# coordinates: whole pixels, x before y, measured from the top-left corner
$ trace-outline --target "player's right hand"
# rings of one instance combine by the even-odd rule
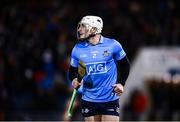
[[[76,89],[82,84],[80,83],[79,83],[77,78],[75,78],[74,80],[73,78],[72,85],[74,89]]]

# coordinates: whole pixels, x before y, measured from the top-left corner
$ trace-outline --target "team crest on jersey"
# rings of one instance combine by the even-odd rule
[[[103,53],[104,58],[105,57],[109,56],[109,54],[108,50],[105,50]]]

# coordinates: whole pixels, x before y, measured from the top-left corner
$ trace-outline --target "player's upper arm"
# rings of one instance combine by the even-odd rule
[[[114,53],[113,57],[114,55],[115,60],[120,60],[126,56],[126,54],[121,45],[118,41],[115,40],[113,44],[113,49]]]
[[[77,50],[76,45],[72,50],[70,62],[70,65],[74,67],[78,67],[78,61],[77,54]]]

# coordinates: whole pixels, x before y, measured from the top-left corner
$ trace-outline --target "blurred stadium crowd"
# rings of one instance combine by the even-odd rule
[[[117,39],[122,44],[130,59],[132,62],[136,53],[140,47],[153,45],[158,46],[162,45],[167,46],[178,46],[180,43],[180,27],[179,8],[180,4],[178,0],[113,0],[101,0],[97,1],[93,0],[45,0],[10,0],[6,1],[2,0],[0,3],[0,120],[63,120],[62,116],[67,98],[69,97],[71,89],[67,80],[66,73],[68,69],[70,52],[76,41],[76,26],[81,17],[85,15],[98,15],[102,17],[104,21],[104,26],[103,35]],[[152,97],[153,101],[157,100],[156,98]]]
[[[152,76],[148,78],[146,78],[144,82],[147,90],[146,92],[143,91],[138,89],[134,89],[131,94],[129,102],[123,107],[123,120],[130,121],[132,120],[137,121],[147,120],[154,121],[171,121],[169,120],[175,121],[179,121],[180,119],[180,99],[178,96],[180,93],[180,72],[179,70],[179,74],[167,75],[167,74],[163,76]]]

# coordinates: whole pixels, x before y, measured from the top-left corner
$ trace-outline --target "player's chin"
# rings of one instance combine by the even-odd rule
[[[78,34],[78,35],[77,39],[80,40],[85,40],[87,37],[83,34]]]
[[[86,39],[87,38],[80,37],[76,39],[80,40],[78,41],[82,41]]]

